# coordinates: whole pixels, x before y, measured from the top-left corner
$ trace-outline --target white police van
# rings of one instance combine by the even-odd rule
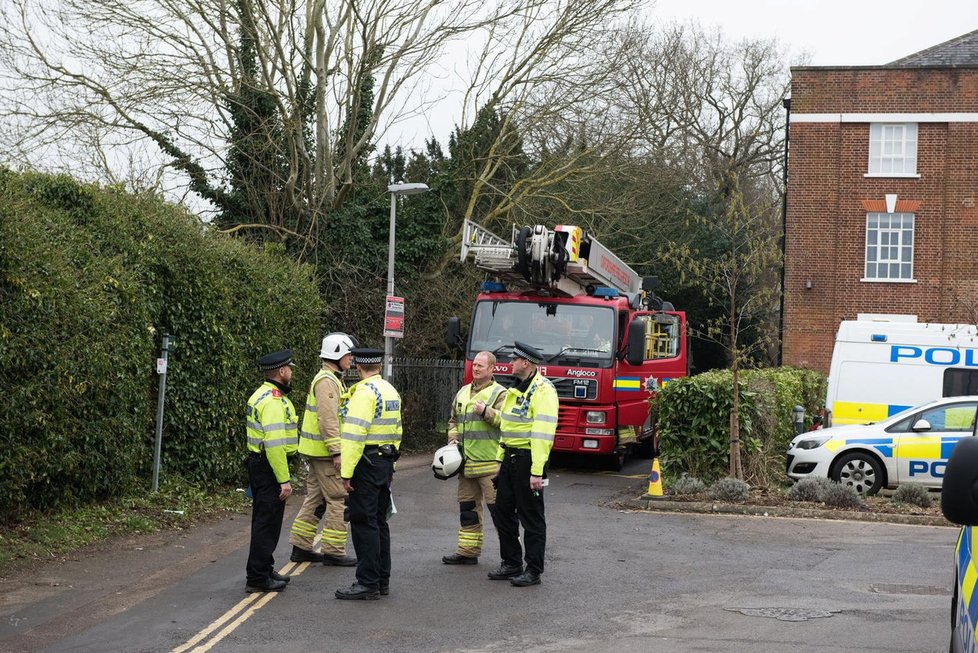
[[[975,325],[957,324],[918,323],[913,315],[860,315],[858,320],[841,322],[837,335],[829,374],[826,404],[826,425],[865,424],[879,422],[905,410],[939,398],[978,394],[978,330]]]

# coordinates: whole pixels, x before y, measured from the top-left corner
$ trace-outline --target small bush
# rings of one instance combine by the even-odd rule
[[[892,500],[896,502],[915,505],[924,508],[929,508],[932,504],[932,498],[928,489],[924,486],[907,484],[899,486],[892,496]]]
[[[742,502],[747,500],[749,496],[749,485],[743,481],[738,479],[728,477],[719,480],[711,486],[710,491],[711,498],[718,500],[730,502]]]
[[[827,487],[836,484],[829,479],[822,477],[807,477],[795,483],[788,491],[788,499],[795,501],[799,501],[820,502],[824,501],[824,497]]]
[[[684,474],[677,480],[671,484],[671,490],[674,495],[685,496],[698,494],[705,491],[706,485],[699,479]]]
[[[858,493],[852,486],[832,482],[825,487],[821,499],[826,505],[831,506],[849,508],[856,508],[862,506],[862,500]]]

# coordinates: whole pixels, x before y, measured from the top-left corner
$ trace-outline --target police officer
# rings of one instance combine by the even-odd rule
[[[353,542],[357,558],[356,581],[349,587],[336,590],[335,598],[351,600],[374,600],[389,593],[389,582],[391,567],[389,529],[387,519],[391,504],[390,486],[394,470],[394,463],[398,457],[402,433],[400,396],[393,386],[379,376],[383,355],[383,350],[358,348],[352,351],[354,363],[361,380],[351,388],[348,402],[341,410],[341,476],[348,496],[349,518]]]
[[[515,586],[539,585],[544,566],[546,531],[543,492],[543,482],[558,420],[558,396],[552,383],[538,371],[537,367],[543,360],[542,354],[532,346],[515,341],[512,365],[518,383],[507,390],[501,411],[501,434],[496,458],[499,463],[495,479],[497,484],[496,506],[492,514],[500,542],[501,566],[487,575],[494,580],[509,580]],[[519,539],[519,524],[523,524],[526,568],[523,568],[523,552]]]
[[[293,373],[292,351],[287,349],[263,356],[258,362],[266,380],[249,398],[246,411],[246,423],[248,455],[246,461],[253,501],[250,547],[246,570],[246,592],[282,591],[290,578],[279,574],[274,569],[273,553],[279,540],[286,502],[291,492],[287,455],[295,453],[297,446],[297,417],[294,407],[286,395],[290,392]]]
[[[496,360],[492,352],[482,351],[474,357],[472,365],[472,383],[462,387],[455,396],[448,425],[449,444],[461,441],[464,466],[458,480],[458,498],[460,514],[460,525],[457,548],[454,554],[442,557],[442,562],[451,565],[477,565],[483,542],[483,501],[491,515],[494,508],[496,493],[491,480],[496,471],[496,456],[499,438],[500,411],[505,395],[505,388],[494,380],[493,371]]]
[[[339,408],[346,389],[341,375],[351,367],[353,340],[346,333],[335,332],[324,337],[321,348],[322,368],[312,380],[303,416],[298,448],[299,453],[304,456],[309,466],[306,497],[292,525],[289,540],[293,547],[290,559],[295,562],[320,562],[327,565],[352,566],[356,564],[356,559],[345,554],[347,531],[344,515],[346,493],[339,475],[341,462]],[[314,542],[321,513],[317,516],[317,509],[325,501],[325,521],[322,533],[322,553],[313,552]]]

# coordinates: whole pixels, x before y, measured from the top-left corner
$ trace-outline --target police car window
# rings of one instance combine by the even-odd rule
[[[978,371],[965,369],[946,369],[943,378],[943,397],[954,397],[978,394]]]
[[[919,419],[927,420],[930,424],[932,431],[941,431],[964,432],[972,430],[977,405],[973,403],[957,404],[930,409],[920,414]]]
[[[911,416],[900,421],[884,430],[889,433],[906,433],[911,431],[911,428],[918,418],[915,416]]]

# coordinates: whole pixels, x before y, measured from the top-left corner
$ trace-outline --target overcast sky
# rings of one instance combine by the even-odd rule
[[[974,0],[656,0],[648,13],[656,20],[697,20],[705,27],[718,27],[732,39],[747,37],[776,38],[793,53],[808,51],[812,56],[811,64],[818,66],[841,65],[881,65],[971,31],[978,29],[978,2]]]

